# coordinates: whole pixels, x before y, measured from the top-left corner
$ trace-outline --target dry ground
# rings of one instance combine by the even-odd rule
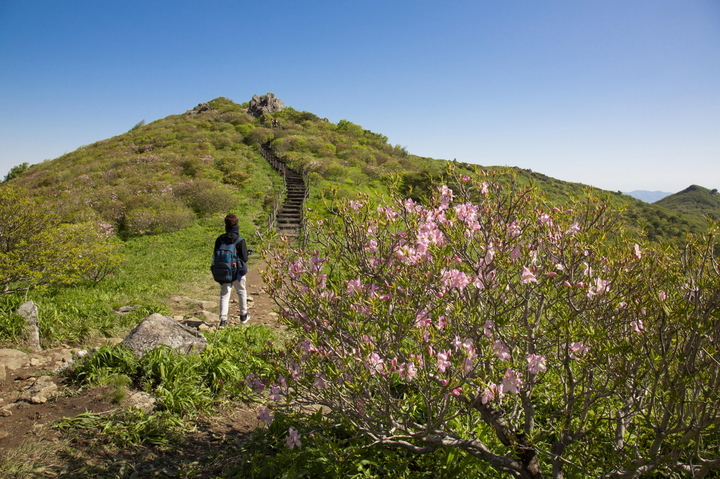
[[[61,418],[73,417],[86,412],[100,413],[111,412],[123,406],[113,402],[113,388],[105,387],[79,390],[53,371],[61,357],[69,357],[73,351],[69,348],[59,348],[39,353],[34,362],[37,366],[8,371],[6,380],[0,383],[0,408],[12,403],[12,415],[0,418],[0,477],[184,477],[183,464],[197,472],[199,468],[205,471],[192,477],[212,477],[223,468],[221,456],[259,425],[254,405],[242,405],[220,410],[218,414],[201,420],[196,431],[186,435],[182,451],[151,447],[141,450],[126,451],[110,448],[102,453],[94,452],[90,458],[82,450],[93,438],[77,436],[69,438],[50,426]],[[274,329],[281,328],[271,300],[266,293],[257,266],[248,273],[249,310],[251,317],[248,325],[261,324]],[[36,404],[18,399],[24,390],[38,377],[49,374],[59,390],[46,403]],[[213,326],[215,322],[213,313],[202,316],[202,310],[191,302],[177,302],[172,305],[174,315],[189,318],[202,318],[206,324]],[[218,288],[207,285],[186,294],[195,300],[218,301]],[[230,319],[231,327],[244,327],[238,324],[236,304],[233,300]]]

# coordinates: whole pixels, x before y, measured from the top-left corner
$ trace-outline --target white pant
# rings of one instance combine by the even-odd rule
[[[246,279],[245,274],[232,283],[221,284],[220,299],[220,309],[219,313],[221,321],[227,321],[230,299],[232,288],[234,286],[238,295],[239,301],[239,314],[242,316],[247,314],[247,302]]]

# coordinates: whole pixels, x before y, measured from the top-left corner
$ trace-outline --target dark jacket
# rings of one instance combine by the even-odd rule
[[[221,244],[231,244],[239,238],[239,228],[236,226],[217,238],[214,247],[214,253],[218,251]],[[236,252],[238,256],[242,261],[242,268],[238,272],[238,277],[244,276],[247,272],[248,251],[245,239],[241,239],[236,246]]]

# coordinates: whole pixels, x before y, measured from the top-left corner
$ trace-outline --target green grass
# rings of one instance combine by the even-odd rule
[[[170,314],[167,299],[175,295],[203,294],[216,287],[209,270],[214,241],[217,235],[223,232],[222,217],[204,221],[181,231],[166,234],[132,238],[124,242],[125,263],[120,269],[100,282],[69,287],[32,291],[28,294],[0,295],[0,344],[11,346],[17,343],[23,327],[22,320],[13,313],[25,300],[35,301],[39,311],[41,342],[45,347],[65,343],[80,345],[99,337],[115,337],[124,335],[147,315],[154,313]],[[125,305],[139,305],[137,309],[126,315],[118,315],[113,309]],[[241,231],[251,230],[252,225],[245,219]],[[247,235],[250,246],[255,246],[255,236]]]

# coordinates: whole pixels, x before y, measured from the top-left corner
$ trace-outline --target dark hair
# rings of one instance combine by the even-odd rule
[[[226,230],[227,229],[228,230],[238,225],[238,217],[234,214],[229,214],[224,218]]]

